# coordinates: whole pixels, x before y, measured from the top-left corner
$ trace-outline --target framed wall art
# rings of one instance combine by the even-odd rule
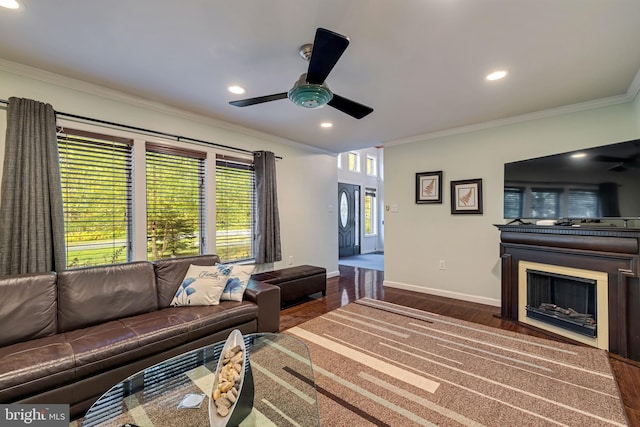
[[[451,214],[483,214],[482,199],[482,179],[470,179],[468,180],[451,181]]]
[[[416,173],[416,193],[415,204],[427,204],[442,203],[442,181],[443,171],[435,171],[433,172],[424,172]]]

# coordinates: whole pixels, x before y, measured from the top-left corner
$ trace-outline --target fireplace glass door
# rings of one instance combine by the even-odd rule
[[[526,308],[527,316],[589,337],[597,337],[597,281],[592,279],[570,276],[548,272],[527,269],[527,304]]]

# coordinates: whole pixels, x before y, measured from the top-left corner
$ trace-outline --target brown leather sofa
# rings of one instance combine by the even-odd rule
[[[142,369],[184,352],[223,340],[235,328],[245,334],[259,332],[277,332],[279,328],[280,288],[251,280],[241,302],[224,301],[214,306],[168,307],[190,264],[212,265],[219,261],[215,254],[150,262],[136,262],[107,266],[83,268],[61,272],[0,277],[0,403],[70,403],[72,418],[82,415],[98,397],[116,383]]]

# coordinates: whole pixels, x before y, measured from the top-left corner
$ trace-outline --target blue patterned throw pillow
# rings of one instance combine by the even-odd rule
[[[217,266],[204,266],[190,265],[190,266],[170,305],[175,306],[218,305],[223,291],[227,282],[227,277],[220,274]]]
[[[255,267],[254,265],[231,265],[219,264],[215,266],[218,267],[220,274],[224,274],[227,278],[224,290],[220,299],[223,300],[242,301],[243,295]]]

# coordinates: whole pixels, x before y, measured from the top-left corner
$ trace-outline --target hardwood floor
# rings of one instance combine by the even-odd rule
[[[521,333],[551,339],[566,340],[518,323],[503,320],[498,317],[500,312],[499,308],[480,304],[391,288],[382,287],[384,272],[345,266],[340,266],[340,276],[328,279],[327,284],[327,296],[314,299],[308,299],[282,309],[280,319],[280,330],[282,331],[350,303],[360,298],[365,297],[382,300],[472,322]],[[616,355],[610,355],[610,362],[617,381],[630,425],[640,427],[640,363],[622,358]]]

